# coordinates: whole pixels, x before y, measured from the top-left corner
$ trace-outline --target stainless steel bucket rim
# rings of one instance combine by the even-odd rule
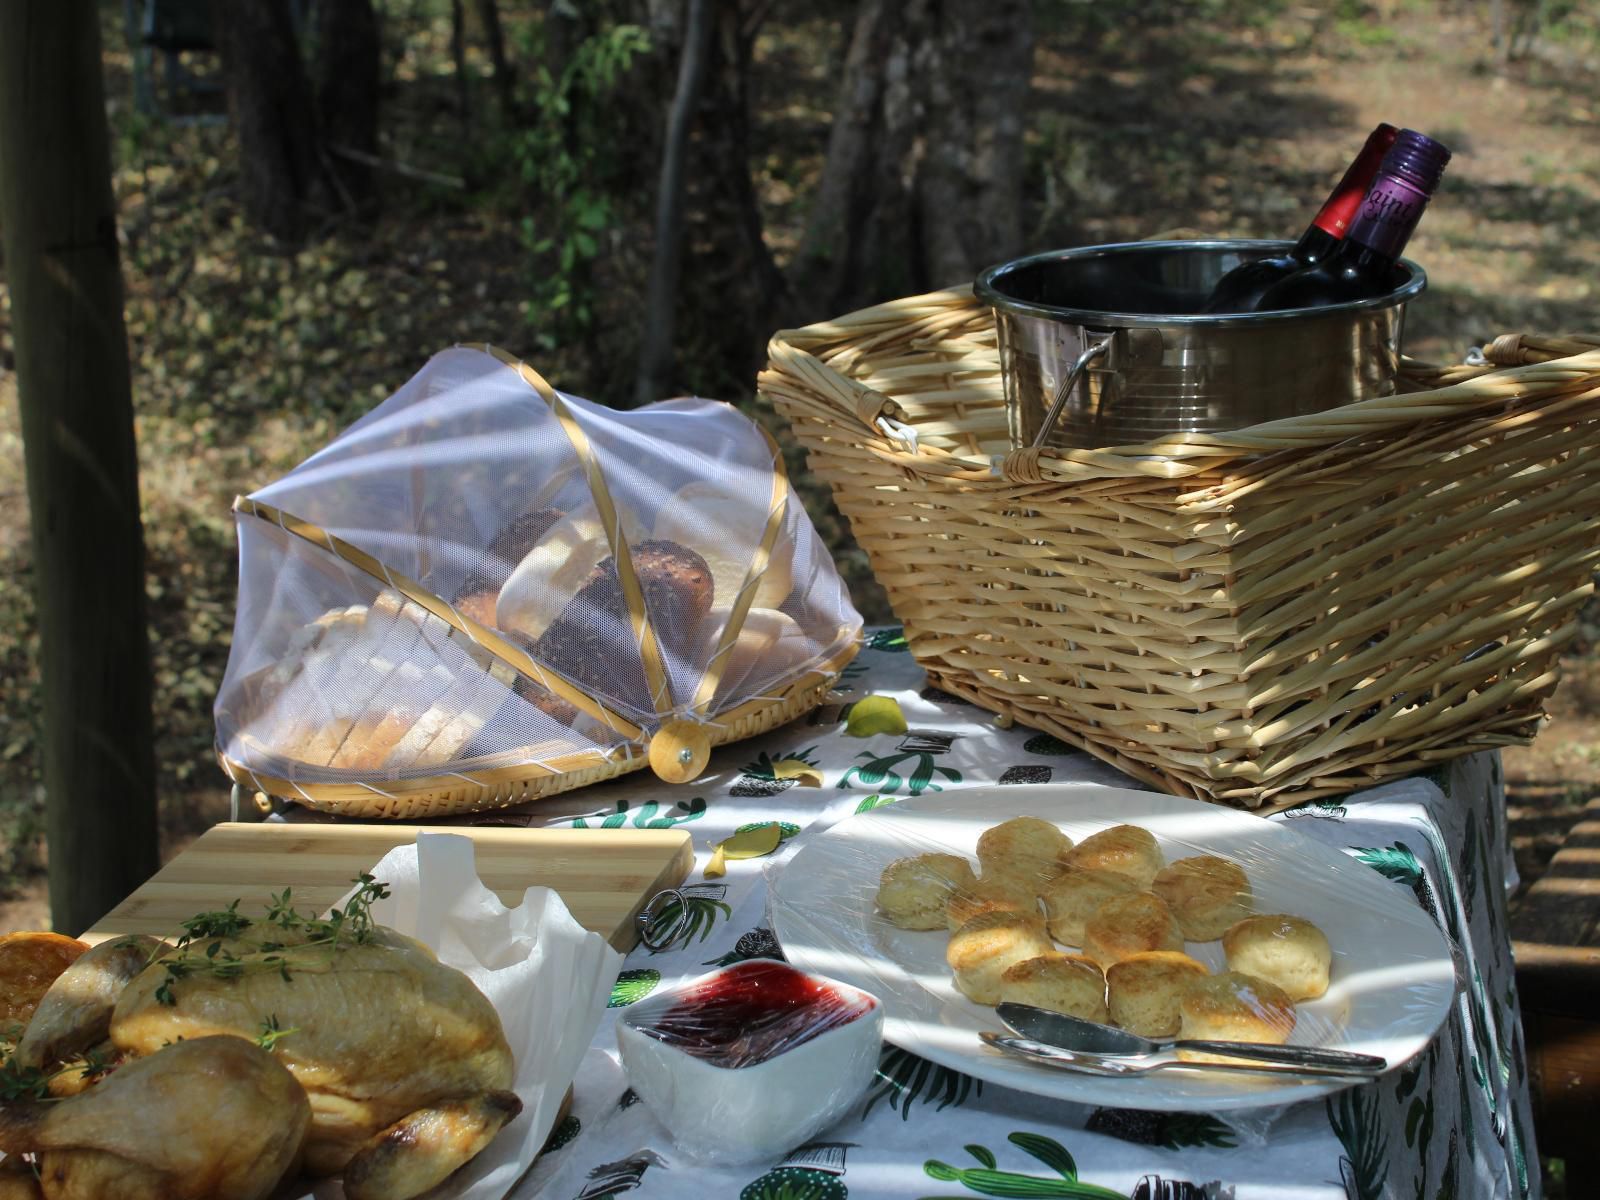
[[[995,280],[1003,274],[1039,264],[1107,257],[1117,254],[1158,250],[1258,250],[1269,252],[1286,250],[1294,243],[1284,240],[1215,239],[1115,243],[1044,252],[999,264],[983,271],[974,283],[974,292],[981,301],[1003,311],[1098,329],[1108,326],[1135,327],[1193,325],[1209,328],[1262,325],[1333,317],[1362,310],[1391,307],[1411,300],[1426,288],[1425,271],[1411,259],[1400,259],[1400,265],[1410,273],[1406,284],[1382,296],[1310,309],[1304,308],[1237,314],[1185,314],[1127,313],[1053,306],[1017,299],[996,288]]]

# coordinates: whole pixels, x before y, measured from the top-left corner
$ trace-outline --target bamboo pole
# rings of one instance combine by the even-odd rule
[[[44,753],[52,915],[55,927],[72,933],[87,928],[153,874],[158,864],[150,673],[136,453],[96,10],[91,0],[12,0],[0,5],[0,225],[11,301],[29,499],[44,692]]]

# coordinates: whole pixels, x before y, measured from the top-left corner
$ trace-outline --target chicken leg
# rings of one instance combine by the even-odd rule
[[[0,1152],[36,1154],[43,1200],[265,1200],[297,1160],[310,1122],[310,1106],[303,1089],[275,1058],[249,1041],[228,1035],[181,1041],[121,1067],[83,1094],[55,1102],[0,1106]]]
[[[460,1100],[444,1101],[416,1111],[378,1133],[350,1159],[342,1174],[347,1200],[409,1200],[431,1189],[484,1149],[505,1125],[519,1114],[523,1104],[514,1092],[496,1091]]]

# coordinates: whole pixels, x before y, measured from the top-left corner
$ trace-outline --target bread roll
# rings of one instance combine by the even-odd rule
[[[767,513],[771,498],[770,483],[762,495],[740,495],[709,481],[694,481],[681,488],[660,510],[650,537],[691,547],[705,559],[714,580],[716,604],[731,609],[744,584],[766,524],[760,517]],[[786,532],[780,527],[766,567],[755,586],[752,607],[779,609],[793,590],[791,568],[795,549]],[[736,529],[731,528],[725,513],[741,513]]]
[[[608,557],[595,566],[578,592],[536,642],[534,657],[600,697],[608,697],[642,712],[655,710],[644,675],[640,652],[614,559]],[[698,553],[675,543],[648,540],[631,547],[630,558],[658,646],[666,660],[690,663],[699,647],[702,623],[711,610],[713,584],[709,569]]]
[[[1052,952],[1054,948],[1048,938],[1042,920],[1025,914],[998,910],[979,914],[966,923],[951,936],[946,956],[959,990],[975,1002],[991,1006],[1000,1003],[1003,974],[1014,964]]]
[[[1174,1036],[1180,1027],[1180,1002],[1183,994],[1196,978],[1210,974],[1206,966],[1182,952],[1162,950],[1137,953],[1114,964],[1106,971],[1109,1016],[1112,1023],[1139,1036],[1157,1038]]]
[[[969,888],[977,881],[967,859],[955,855],[934,853],[900,859],[890,863],[882,872],[876,899],[878,910],[891,924],[903,929],[922,930],[946,928],[946,905],[952,893],[959,888]]]
[[[734,695],[749,680],[773,677],[787,665],[796,663],[805,657],[810,646],[800,625],[785,613],[769,608],[750,608],[733,646],[727,652],[715,694],[718,699]],[[712,609],[702,625],[701,651],[695,662],[706,664],[707,670],[732,613],[727,608]]]
[[[1045,887],[1042,895],[1049,931],[1056,940],[1069,945],[1082,946],[1086,922],[1106,901],[1138,892],[1138,885],[1126,876],[1107,871],[1070,869]]]
[[[1250,914],[1252,902],[1251,888],[1245,872],[1234,862],[1217,856],[1197,856],[1178,860],[1165,867],[1156,876],[1151,889],[1171,907],[1186,938],[1191,941],[1210,941],[1220,938],[1229,927]]]
[[[980,913],[998,910],[1011,911],[1035,917],[1039,916],[1038,901],[1032,890],[1014,879],[1005,876],[992,878],[985,876],[971,884],[960,887],[953,891],[946,905],[947,926],[952,932]]]
[[[1142,889],[1149,887],[1164,864],[1163,856],[1154,838],[1148,831],[1136,826],[1124,824],[1103,830],[1085,839],[1067,854],[1067,865],[1080,869],[1104,870],[1128,876]]]
[[[611,548],[603,528],[593,516],[572,515],[552,526],[518,563],[499,590],[492,626],[537,640],[561,614],[600,563],[610,557]]]
[[[1293,1002],[1283,990],[1271,982],[1243,973],[1231,972],[1197,978],[1186,989],[1180,1002],[1180,1037],[1186,1039],[1224,1040],[1270,1044],[1285,1044],[1294,1029],[1296,1018]],[[1190,1051],[1179,1051],[1180,1057],[1193,1061],[1242,1062],[1247,1060]]]
[[[1276,984],[1295,1001],[1315,999],[1326,992],[1329,982],[1331,963],[1331,948],[1325,934],[1309,920],[1291,915],[1274,914],[1246,918],[1229,928],[1223,938],[1223,946],[1230,969],[1252,975]]]
[[[1024,1004],[1102,1024],[1107,1022],[1106,981],[1098,964],[1081,956],[1057,952],[1051,952],[1013,964],[1001,976],[1000,1001]]]
[[[1083,952],[1106,968],[1135,954],[1155,950],[1183,950],[1183,938],[1176,921],[1166,903],[1153,893],[1140,891],[1110,900],[1097,909],[1084,926]]]
[[[1005,875],[1014,878],[1038,894],[1051,882],[1066,870],[1066,857],[1072,848],[1072,841],[1053,824],[1033,816],[1019,816],[987,829],[977,841],[977,854],[984,877]]]

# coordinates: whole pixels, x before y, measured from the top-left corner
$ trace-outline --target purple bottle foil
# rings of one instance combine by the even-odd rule
[[[1439,181],[1451,156],[1450,151],[1440,143],[1412,130],[1402,130],[1389,150],[1347,236],[1352,241],[1393,259],[1398,259]]]

